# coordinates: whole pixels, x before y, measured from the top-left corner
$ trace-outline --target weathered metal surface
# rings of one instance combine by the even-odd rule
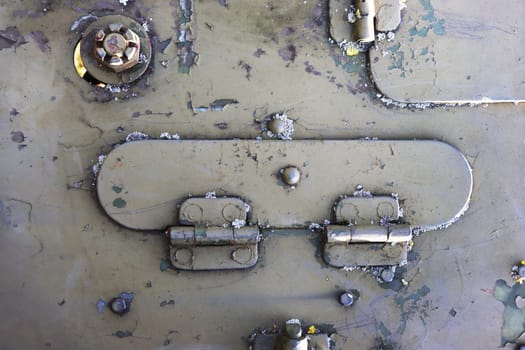
[[[386,108],[368,81],[362,57],[345,58],[337,46],[328,42],[325,1],[230,0],[227,8],[216,1],[195,2],[194,48],[202,57],[189,75],[178,73],[178,39],[173,28],[179,28],[180,2],[128,1],[126,7],[117,1],[77,0],[59,2],[23,0],[3,2],[0,6],[0,95],[0,167],[0,308],[1,312],[0,345],[1,349],[121,349],[180,349],[247,350],[247,337],[256,328],[280,324],[292,315],[306,323],[323,322],[334,329],[338,349],[441,349],[472,348],[514,350],[517,344],[501,345],[503,332],[523,330],[514,292],[500,304],[501,287],[523,290],[508,273],[512,265],[523,258],[525,218],[523,131],[525,127],[524,105],[503,104],[484,107],[438,108],[415,111],[404,108]],[[319,233],[308,230],[265,231],[259,263],[249,270],[188,272],[166,269],[166,239],[162,233],[146,233],[127,229],[110,219],[98,204],[91,185],[94,161],[133,131],[145,132],[156,137],[165,131],[189,139],[253,139],[261,134],[261,124],[268,115],[283,111],[296,121],[293,139],[357,139],[365,136],[395,139],[432,138],[458,147],[473,166],[474,183],[471,207],[457,223],[438,233],[426,233],[414,238],[414,248],[407,265],[397,269],[392,283],[378,284],[372,275],[361,270],[343,271],[319,261]],[[102,9],[147,21],[158,40],[152,72],[134,90],[118,92],[95,88],[76,76],[70,57],[79,36],[69,30],[80,18],[97,17]],[[492,2],[432,1],[436,17],[450,24],[461,22],[462,29],[448,38],[448,54],[468,57],[469,64],[486,61],[479,74],[497,73],[499,77],[520,73],[520,62],[505,63],[514,52],[523,51],[524,41],[517,42],[514,50],[494,49],[524,35],[503,33],[523,18],[518,2],[494,3],[500,9],[491,11]],[[467,92],[477,75],[464,66],[439,72],[438,82],[447,79],[452,83],[444,92]],[[100,315],[96,306],[100,298],[108,301],[124,290],[136,292],[131,310],[122,317],[112,314],[106,306]],[[200,106],[222,98],[235,98],[239,103],[218,112],[194,114],[187,106],[187,91]],[[466,7],[509,23],[495,29],[488,22],[470,20],[471,14],[452,15]],[[361,299],[348,309],[341,306],[337,298],[343,291],[358,288]],[[403,22],[411,17],[426,26],[419,0],[408,0],[406,5],[417,13],[403,15]],[[435,37],[430,34],[413,39],[415,56],[428,46],[430,53]],[[459,34],[483,45],[476,53],[463,55]],[[277,51],[286,44],[297,48],[294,62],[282,60]],[[501,33],[501,42],[475,39],[487,33]],[[505,83],[497,77],[491,80],[492,88],[505,90]],[[442,56],[436,58],[437,68],[448,60]]]
[[[250,209],[249,205],[240,199],[231,197],[215,198],[200,198],[196,197],[187,199],[180,205],[179,212],[179,222],[184,225],[205,226],[231,226],[232,223],[238,221],[245,223],[247,219],[247,214]]]
[[[352,30],[356,30],[348,21],[348,12],[350,8],[351,2],[350,0],[330,0],[328,4],[329,6],[329,26],[331,39],[338,43],[345,41],[351,40],[352,36]]]
[[[400,23],[401,19],[401,0],[395,0],[356,1],[350,0],[329,0],[328,4],[330,36],[336,43],[341,44],[350,41],[368,43],[375,41],[377,32],[387,32],[396,30]]]
[[[278,335],[258,335],[255,341],[253,346],[253,350],[271,350],[282,349],[280,350],[289,349],[302,349],[300,348],[276,348],[277,341]],[[327,350],[331,350],[329,337],[325,334],[319,334],[317,335],[309,335],[309,347],[306,349]]]
[[[378,224],[381,219],[392,221],[398,220],[400,216],[400,209],[398,199],[392,196],[375,196],[369,197],[351,196],[340,199],[334,206],[335,218],[335,223],[350,223],[356,225]]]
[[[335,267],[347,267],[352,268],[358,266],[379,266],[405,264],[407,260],[407,256],[409,248],[409,242],[402,243],[367,243],[345,244],[327,244],[324,249],[323,258],[328,265]]]
[[[515,13],[525,13],[525,2],[518,0],[506,1],[504,8],[500,2],[487,0],[470,0],[464,1],[442,0],[440,1],[408,1],[406,10],[394,40],[383,40],[378,43],[378,49],[370,50],[370,66],[372,75],[379,90],[389,98],[403,102],[440,102],[487,103],[491,101],[525,101],[525,68],[521,62],[523,51],[523,38],[525,34],[525,23]]]
[[[413,225],[429,230],[452,223],[464,212],[468,205],[472,188],[472,175],[469,165],[461,153],[449,145],[435,141],[369,141],[317,140],[283,142],[279,141],[235,140],[231,141],[187,140],[174,141],[151,140],[126,143],[109,153],[100,170],[97,180],[97,192],[100,203],[110,217],[126,227],[147,230],[163,229],[178,223],[175,215],[177,204],[191,195],[200,195],[215,190],[217,194],[241,197],[252,206],[251,223],[280,228],[303,227],[332,218],[332,205],[340,195],[352,193],[359,183],[373,193],[398,192],[406,213],[405,220]],[[280,169],[292,163],[301,169],[303,179],[293,190],[280,181]]]
[[[330,345],[330,339],[328,334],[322,333],[313,325],[310,326],[308,331],[302,328],[300,320],[296,319],[291,319],[286,322],[284,329],[277,331],[275,328],[273,334],[254,334],[255,338],[250,348],[254,350],[327,350],[334,349],[337,344]]]

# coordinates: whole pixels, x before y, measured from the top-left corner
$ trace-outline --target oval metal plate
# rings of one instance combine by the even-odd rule
[[[472,189],[471,168],[463,155],[454,147],[438,141],[316,140],[279,141],[239,140],[146,140],[123,144],[109,153],[101,168],[97,181],[98,196],[102,206],[111,218],[128,228],[144,230],[160,230],[178,223],[178,204],[190,196],[201,196],[210,191],[215,191],[219,195],[239,196],[251,205],[250,223],[278,228],[293,227],[306,227],[312,222],[320,223],[333,218],[333,206],[341,195],[353,193],[357,185],[362,185],[366,190],[376,194],[397,193],[407,222],[426,230],[448,226],[467,209]],[[279,171],[290,164],[301,170],[301,180],[295,188],[288,187],[280,180]]]

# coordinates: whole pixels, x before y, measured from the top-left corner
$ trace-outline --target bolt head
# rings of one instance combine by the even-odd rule
[[[127,41],[122,34],[116,32],[112,32],[105,36],[103,43],[103,47],[106,52],[111,55],[114,56],[122,57],[127,46]]]
[[[286,322],[286,326],[285,327],[287,336],[291,339],[300,339],[302,335],[302,333],[301,324],[299,320],[295,319],[291,319]]]
[[[382,270],[380,276],[383,281],[389,283],[393,281],[395,274],[393,270],[389,268],[386,268]]]
[[[127,312],[129,311],[129,306],[127,302],[123,298],[117,297],[112,300],[110,304],[110,307],[113,312],[117,314],[122,315]]]
[[[298,168],[294,166],[289,166],[287,167],[282,169],[281,171],[281,175],[282,181],[286,184],[290,186],[294,186],[299,183],[301,176],[301,174]]]
[[[339,300],[341,304],[342,305],[346,307],[352,306],[355,300],[355,299],[354,295],[350,292],[345,292],[340,295]]]
[[[140,39],[138,35],[129,28],[124,27],[122,23],[112,23],[102,29],[98,29],[94,36],[94,44],[95,56],[100,63],[118,73],[131,68],[139,63],[140,51]]]

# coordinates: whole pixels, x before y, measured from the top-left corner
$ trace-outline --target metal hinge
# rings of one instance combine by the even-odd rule
[[[184,270],[209,270],[249,268],[256,264],[258,257],[259,228],[255,226],[245,226],[250,206],[240,199],[231,197],[213,198],[198,197],[185,200],[180,207],[179,214],[179,221],[183,226],[174,226],[167,229],[166,234],[170,243],[170,258],[174,267]]]
[[[410,225],[397,223],[402,215],[399,205],[398,199],[392,196],[384,196],[372,197],[368,195],[357,197],[347,197],[340,200],[334,207],[337,225],[325,225],[325,231],[324,260],[330,265],[336,267],[394,265],[403,264],[406,260],[412,238],[412,229]]]

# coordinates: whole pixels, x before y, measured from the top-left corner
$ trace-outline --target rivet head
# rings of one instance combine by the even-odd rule
[[[286,130],[286,122],[283,120],[278,118],[274,118],[269,121],[268,120],[267,128],[274,134],[278,135],[284,133]]]
[[[280,170],[282,180],[284,183],[290,186],[294,186],[299,183],[301,176],[301,174],[298,168],[294,166],[289,166],[284,168]]]

